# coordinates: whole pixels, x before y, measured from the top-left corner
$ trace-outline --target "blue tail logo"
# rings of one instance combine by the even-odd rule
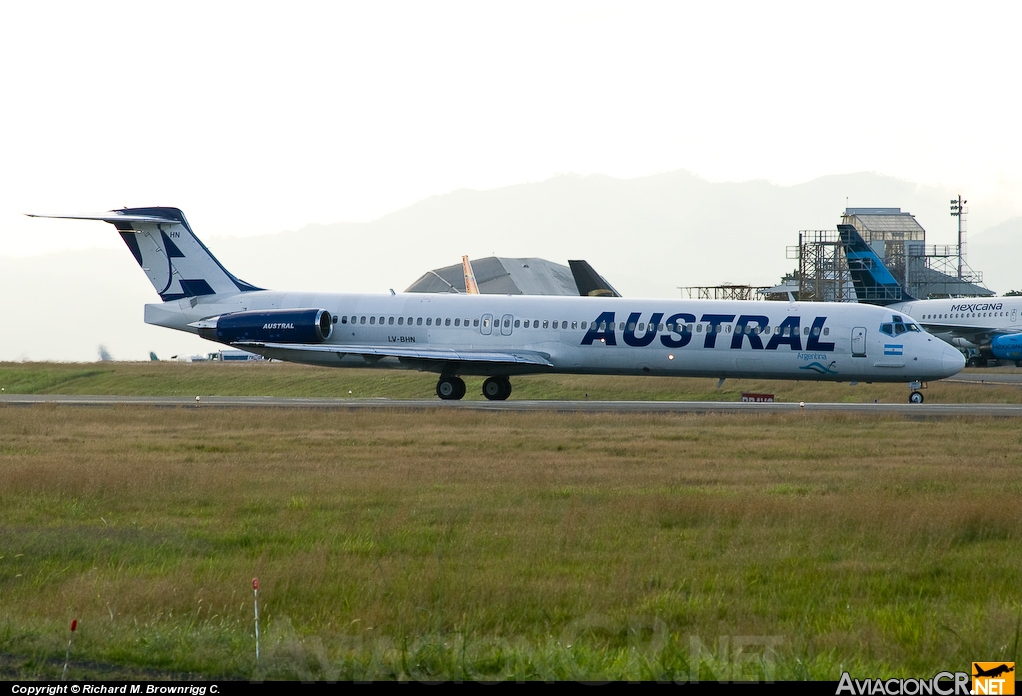
[[[914,300],[888,270],[874,250],[867,244],[852,225],[840,224],[838,229],[842,243],[858,301],[881,306]]]

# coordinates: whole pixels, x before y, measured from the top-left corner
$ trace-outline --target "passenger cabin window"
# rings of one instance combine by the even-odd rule
[[[432,318],[430,317],[431,318],[426,318],[426,324],[427,326],[431,326],[432,324]]]
[[[389,317],[388,320],[388,325],[393,325],[395,322],[395,318],[393,317]]]
[[[423,323],[423,318],[420,317],[416,319],[416,325],[417,325],[421,326]]]
[[[447,326],[451,326],[451,320],[450,318],[446,318],[445,321],[444,325]]]

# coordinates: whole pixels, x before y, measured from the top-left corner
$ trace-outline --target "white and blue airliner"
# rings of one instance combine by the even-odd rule
[[[266,290],[238,279],[223,266],[196,237],[180,209],[164,207],[122,209],[98,214],[43,216],[108,222],[114,226],[162,299],[145,307],[145,323],[191,332],[210,340],[271,358],[320,366],[411,369],[438,373],[436,393],[443,400],[461,399],[467,390],[462,376],[486,376],[481,393],[490,400],[508,399],[513,375],[542,373],[680,376],[910,383],[910,402],[922,402],[921,382],[953,376],[965,366],[960,352],[922,330],[911,318],[883,308],[861,304],[461,294],[333,294]]]

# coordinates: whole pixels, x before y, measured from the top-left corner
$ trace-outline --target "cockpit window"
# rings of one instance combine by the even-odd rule
[[[891,336],[897,336],[910,331],[915,332],[920,332],[921,330],[917,324],[910,321],[906,323],[900,315],[892,315],[892,322],[882,324],[880,328],[881,333]]]

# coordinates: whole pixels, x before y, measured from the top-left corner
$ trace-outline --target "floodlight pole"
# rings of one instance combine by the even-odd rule
[[[961,195],[958,195],[957,199],[950,200],[951,216],[958,218],[958,276],[959,280],[963,280],[963,268],[965,252],[965,244],[964,237],[963,220],[967,211],[964,206],[968,202],[962,199]]]

